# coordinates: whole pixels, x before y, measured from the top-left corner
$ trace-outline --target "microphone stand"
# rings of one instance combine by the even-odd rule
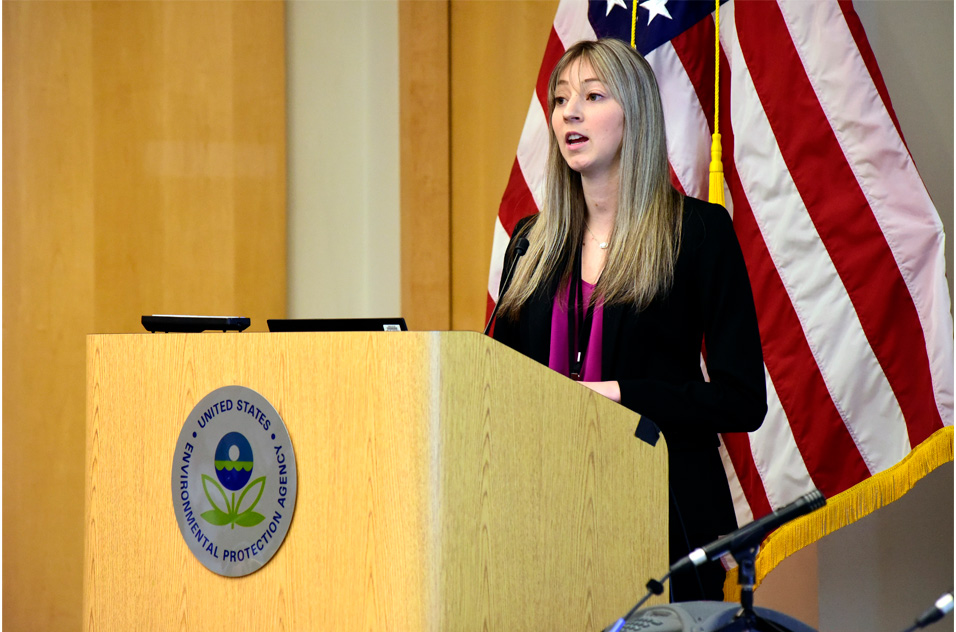
[[[761,617],[754,610],[753,596],[756,580],[755,559],[759,546],[755,546],[732,553],[738,565],[738,581],[741,586],[740,610],[731,622],[719,630],[719,632],[790,632],[788,629]]]
[[[759,545],[755,545],[750,547],[739,549],[731,554],[738,563],[738,581],[741,587],[740,609],[731,621],[713,632],[793,632],[788,628],[762,617],[754,609],[754,591],[756,580],[755,560]],[[646,583],[648,591],[645,595],[629,612],[606,629],[605,632],[619,632],[635,612],[653,595],[661,595],[664,589],[663,583],[667,581],[671,574],[669,571],[660,581],[652,579]]]

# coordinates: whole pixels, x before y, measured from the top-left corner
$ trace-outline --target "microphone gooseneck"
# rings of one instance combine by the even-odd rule
[[[929,625],[938,621],[954,609],[954,600],[952,591],[943,595],[927,610],[916,619],[913,625],[903,632],[911,632]]]
[[[825,505],[827,501],[821,492],[814,490],[782,508],[748,524],[732,533],[690,553],[671,566],[670,573],[674,574],[710,561],[716,560],[727,554],[733,554],[758,546],[765,536],[778,527],[796,518],[809,513]]]
[[[519,260],[526,252],[529,246],[528,238],[520,237],[515,242],[514,250],[515,256],[502,284],[500,293],[497,301],[484,330],[484,336],[488,334],[497,314],[498,309],[505,294],[509,288],[511,280]]]

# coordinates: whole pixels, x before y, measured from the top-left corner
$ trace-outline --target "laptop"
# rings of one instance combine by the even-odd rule
[[[270,332],[362,332],[385,331],[408,331],[404,318],[397,317],[395,318],[344,318],[322,319],[268,319],[267,324]]]

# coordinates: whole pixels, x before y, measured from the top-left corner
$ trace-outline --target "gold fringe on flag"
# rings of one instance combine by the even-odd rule
[[[774,532],[763,542],[756,559],[756,587],[785,558],[826,535],[846,526],[899,499],[922,478],[943,464],[954,460],[954,430],[952,426],[946,426],[936,432],[915,448],[903,459],[892,467],[872,476],[851,488],[827,500],[825,507],[782,526]],[[737,571],[735,569],[727,573],[724,589],[725,601],[740,601],[740,587],[737,581]]]
[[[720,31],[720,0],[715,0],[715,63],[714,130],[711,151],[711,160],[709,168],[709,190],[708,201],[725,206],[724,189],[724,179],[722,163],[721,137],[719,131],[719,103],[720,47],[719,35]]]

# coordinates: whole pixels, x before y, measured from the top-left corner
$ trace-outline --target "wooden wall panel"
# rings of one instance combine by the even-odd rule
[[[93,326],[94,259],[93,255],[94,191],[91,160],[93,153],[91,78],[92,74],[91,9],[88,3],[67,4],[3,2],[3,574],[3,628],[13,630],[66,630],[79,628],[82,547],[84,411],[84,333]]]
[[[257,324],[260,329],[267,328],[263,318],[285,313],[287,304],[286,211],[287,154],[285,20],[284,9],[267,2],[254,1],[239,4],[232,10],[232,55],[242,62],[232,64],[232,154],[235,158],[233,213],[231,220],[234,224],[233,297],[236,313],[261,314]]]
[[[400,131],[401,225],[401,273],[402,283],[401,310],[412,330],[448,330],[451,324],[450,198],[449,79],[449,6],[447,2],[400,2],[399,7]]]
[[[451,3],[451,196],[452,329],[482,330],[484,325],[488,277],[494,222],[515,156],[517,146],[557,7],[557,0],[517,0],[506,2],[490,0],[456,0]]]
[[[402,246],[402,310],[412,328],[482,330],[485,319],[487,282],[495,216],[507,181],[557,5],[557,0],[452,0],[443,2],[401,2],[400,10]]]
[[[82,590],[82,510],[85,334],[94,332],[140,332],[139,317],[145,313],[237,313],[253,317],[253,329],[265,329],[265,318],[285,314],[285,94],[284,5],[278,2],[3,2],[3,547],[3,624],[10,629],[78,630]]]
[[[97,139],[112,150],[95,152],[97,194],[97,243],[98,271],[97,314],[104,331],[135,329],[139,312],[120,313],[111,306],[133,299],[143,312],[206,313],[240,312],[253,317],[257,328],[265,328],[265,318],[285,309],[285,140],[283,22],[282,5],[275,3],[95,3],[94,40],[97,52],[94,90]],[[260,301],[279,308],[263,310]]]

